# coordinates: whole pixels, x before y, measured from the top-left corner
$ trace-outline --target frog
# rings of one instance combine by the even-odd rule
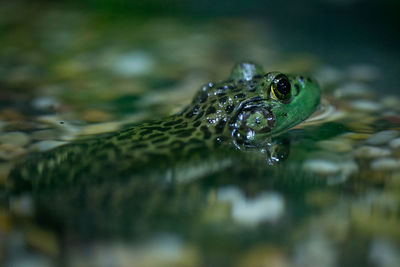
[[[32,155],[11,172],[12,182],[19,181],[38,186],[66,182],[73,184],[77,181],[111,179],[112,176],[131,176],[147,167],[152,172],[160,169],[163,164],[169,166],[178,161],[184,161],[201,149],[206,156],[213,153],[210,151],[223,147],[228,150],[243,151],[256,148],[265,152],[265,148],[271,145],[273,139],[305,120],[315,111],[320,102],[320,89],[318,83],[313,79],[302,75],[281,73],[277,71],[265,72],[260,64],[244,61],[235,65],[228,79],[220,82],[210,82],[201,87],[195,94],[190,104],[177,113],[163,118],[136,124],[106,136],[71,143],[37,155]],[[213,159],[204,165],[211,166]]]

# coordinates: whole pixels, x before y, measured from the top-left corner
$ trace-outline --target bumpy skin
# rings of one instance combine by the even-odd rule
[[[25,181],[37,176],[48,179],[66,175],[72,180],[82,177],[96,176],[102,179],[115,172],[126,175],[150,162],[158,162],[168,164],[176,160],[176,155],[183,157],[203,148],[209,149],[224,145],[232,145],[239,149],[262,146],[272,137],[277,135],[306,119],[309,115],[313,113],[319,103],[320,93],[318,85],[312,80],[299,75],[285,75],[290,83],[288,90],[290,98],[279,100],[272,90],[272,85],[281,74],[277,72],[264,73],[260,66],[243,61],[235,66],[229,79],[223,82],[207,84],[198,91],[191,104],[178,114],[157,121],[145,122],[106,137],[86,141],[78,142],[60,147],[46,153],[34,156],[20,165],[13,171],[12,176]],[[150,168],[157,169],[154,165]]]

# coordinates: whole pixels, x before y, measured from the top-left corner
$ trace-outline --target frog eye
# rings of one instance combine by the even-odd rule
[[[271,97],[276,100],[286,101],[290,99],[291,97],[291,85],[289,80],[287,76],[283,74],[280,74],[275,77],[270,86]]]

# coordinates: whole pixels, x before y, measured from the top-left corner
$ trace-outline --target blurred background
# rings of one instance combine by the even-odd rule
[[[220,0],[150,0],[144,1],[102,0],[46,1],[0,0],[0,265],[9,266],[306,266],[400,266],[400,163],[400,92],[400,0],[314,0],[302,1]],[[170,191],[151,191],[138,203],[125,202],[118,188],[111,187],[102,196],[109,197],[87,204],[73,198],[75,194],[47,191],[42,194],[30,192],[16,196],[7,193],[8,175],[17,161],[78,139],[95,137],[147,119],[161,118],[182,110],[202,84],[226,79],[235,63],[242,60],[256,61],[267,71],[297,72],[311,75],[321,84],[323,99],[334,110],[326,120],[308,124],[292,131],[291,157],[278,168],[243,166],[239,164],[232,170],[222,170],[216,176],[206,172],[204,180],[180,186]],[[87,188],[96,195],[95,186]]]
[[[192,22],[196,21],[212,20],[218,18],[237,18],[254,20],[263,23],[270,32],[263,32],[268,35],[259,38],[273,40],[278,49],[286,53],[309,53],[331,64],[343,65],[349,62],[364,61],[379,64],[383,67],[390,77],[395,77],[399,69],[399,34],[400,26],[398,15],[400,3],[394,0],[385,0],[381,1],[373,0],[309,0],[300,2],[295,0],[275,1],[250,0],[245,2],[239,1],[176,1],[167,2],[161,1],[144,1],[140,3],[125,1],[85,1],[87,7],[98,11],[114,12],[122,17],[128,16],[151,17],[155,16],[178,17]],[[227,26],[229,30],[234,31],[234,29]]]

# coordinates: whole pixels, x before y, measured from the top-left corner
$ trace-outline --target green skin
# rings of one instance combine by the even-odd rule
[[[215,84],[211,83],[202,87],[195,96],[191,104],[178,114],[160,120],[141,123],[106,137],[72,143],[42,154],[33,156],[15,168],[11,176],[27,181],[35,177],[57,177],[67,175],[69,179],[75,180],[79,177],[87,177],[91,176],[104,177],[113,173],[126,174],[142,168],[143,164],[151,163],[158,158],[160,163],[165,159],[175,162],[178,154],[184,158],[200,148],[213,149],[222,145],[226,147],[232,145],[238,149],[244,149],[250,147],[263,147],[274,136],[278,135],[303,121],[314,112],[320,101],[320,91],[317,82],[299,75],[286,75],[290,82],[291,97],[282,101],[273,98],[270,87],[276,76],[281,73],[276,72],[264,73],[260,66],[246,62],[235,65],[229,80]]]

